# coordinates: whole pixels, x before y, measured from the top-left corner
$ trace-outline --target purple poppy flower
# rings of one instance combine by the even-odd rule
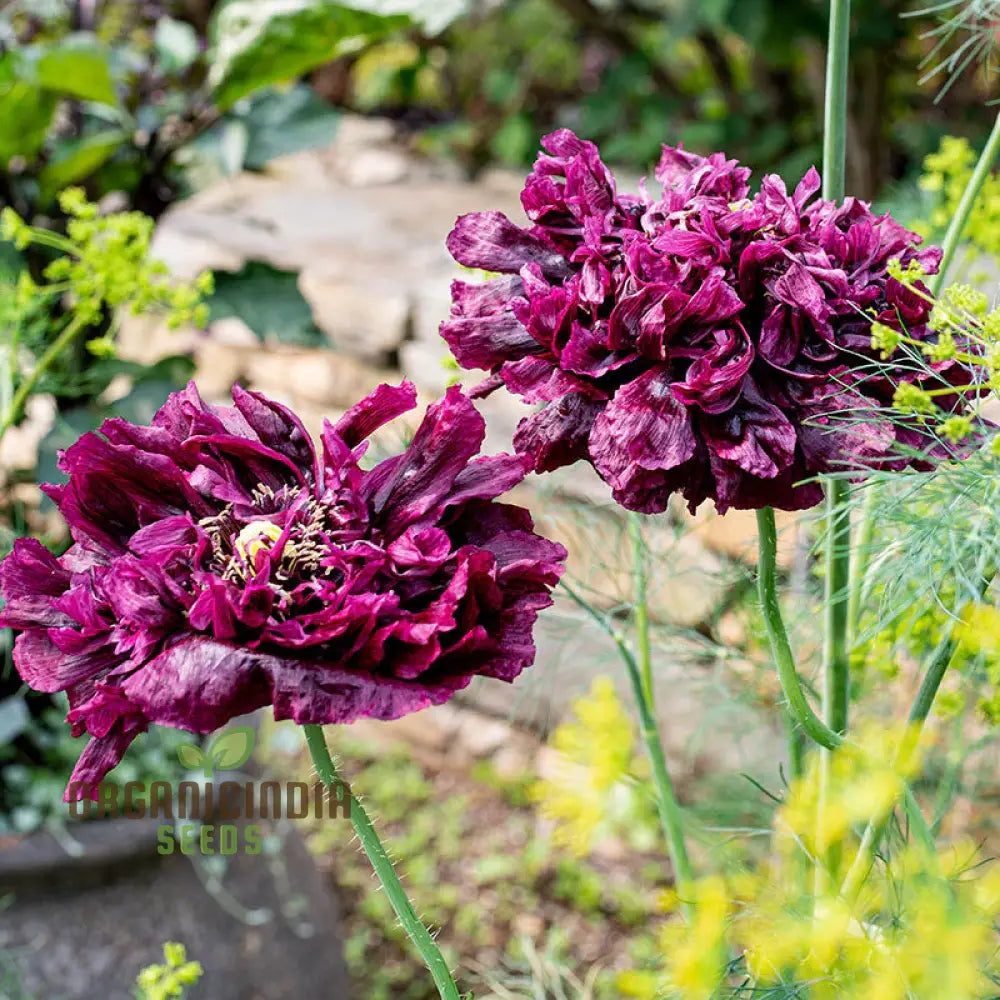
[[[708,498],[718,507],[805,509],[822,497],[816,474],[900,465],[900,443],[912,445],[914,432],[895,425],[889,416],[894,386],[877,373],[870,328],[875,319],[920,341],[928,336],[929,303],[889,275],[889,261],[918,262],[927,274],[937,272],[940,250],[919,248],[919,237],[852,197],[839,205],[816,198],[821,178],[812,168],[790,195],[778,176],[765,177],[757,194],[750,197],[749,170],[717,153],[707,158],[665,146],[655,176],[663,187],[662,197],[622,195],[594,145],[564,129],[549,136],[521,196],[530,226],[522,229],[495,211],[462,216],[448,239],[449,250],[461,264],[502,274],[482,284],[454,282],[452,314],[440,330],[461,366],[493,373],[476,395],[504,386],[528,403],[546,404],[517,427],[514,444],[540,472],[585,459],[592,464],[624,507],[648,513],[664,511],[672,492],[683,493],[692,509]],[[961,378],[948,362],[935,367],[939,383]]]
[[[73,773],[67,795],[91,790],[120,760],[131,740],[152,723],[206,733],[245,713],[271,703],[276,718],[305,723],[346,723],[365,716],[388,720],[445,701],[479,675],[511,681],[534,660],[533,624],[562,572],[566,550],[534,533],[529,512],[494,499],[522,480],[529,462],[522,456],[475,457],[484,439],[484,420],[457,387],[429,408],[409,448],[364,470],[360,464],[370,434],[417,403],[412,384],[383,385],[324,430],[317,448],[292,412],[260,395],[234,387],[234,407],[205,406],[193,385],[169,399],[147,428],[112,418],[60,456],[68,483],[45,488],[69,523],[74,545],[58,560],[34,539],[20,539],[0,568],[0,589],[6,601],[0,623],[18,631],[14,659],[22,678],[37,691],[67,691],[73,734],[92,737]]]

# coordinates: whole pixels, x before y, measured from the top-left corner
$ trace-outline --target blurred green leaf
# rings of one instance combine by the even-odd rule
[[[227,109],[240,99],[265,86],[286,81],[305,74],[347,52],[361,47],[410,22],[405,15],[384,16],[326,0],[230,0],[217,14],[214,33],[217,43],[210,79],[214,89],[214,98],[220,108]]]
[[[248,131],[248,143],[244,166],[249,169],[260,169],[277,156],[325,146],[333,141],[342,116],[305,85],[298,85],[287,91],[266,93],[257,98],[244,118]]]
[[[329,346],[325,336],[315,325],[309,304],[299,291],[296,272],[281,271],[261,262],[251,261],[238,273],[219,272],[215,273],[215,291],[207,301],[212,320],[234,316],[243,320],[260,339],[304,346]]]
[[[22,157],[29,162],[35,157],[44,144],[58,103],[55,95],[29,82],[18,80],[0,90],[0,165],[6,167],[13,157]]]
[[[38,85],[56,93],[83,100],[112,105],[117,102],[109,62],[109,53],[94,37],[82,32],[67,37],[51,45],[38,47],[38,53],[35,57],[35,77]]]
[[[77,140],[57,145],[52,158],[39,175],[39,199],[43,205],[51,202],[59,191],[87,178],[101,167],[129,139],[126,134],[117,130],[109,130]]]
[[[530,159],[538,143],[539,137],[530,116],[524,112],[507,117],[491,138],[490,147],[492,154],[503,164],[513,166],[518,165]]]

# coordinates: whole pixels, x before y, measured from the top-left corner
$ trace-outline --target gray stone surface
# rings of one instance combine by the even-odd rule
[[[84,877],[79,863],[66,858],[66,864],[36,872],[32,883],[18,885],[0,910],[0,949],[19,971],[23,988],[33,1000],[130,1000],[132,983],[142,966],[162,962],[162,943],[179,941],[206,970],[201,983],[189,992],[190,1000],[300,1000],[304,997],[345,1000],[349,997],[338,932],[338,914],[334,899],[296,831],[281,829],[280,849],[273,854],[229,857],[218,886],[207,892],[204,883],[212,871],[197,873],[195,862],[181,854],[158,858],[153,837],[148,835],[145,849],[126,851]],[[94,830],[91,839],[105,851],[116,839],[106,830]],[[145,822],[125,819],[118,826]]]

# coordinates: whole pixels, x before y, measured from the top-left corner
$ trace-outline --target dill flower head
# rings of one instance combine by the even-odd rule
[[[888,380],[853,371],[877,361],[870,330],[873,320],[922,342],[931,306],[907,278],[937,271],[940,250],[918,248],[920,237],[855,198],[837,204],[816,198],[821,179],[812,168],[790,193],[779,176],[768,175],[751,197],[748,170],[718,152],[707,158],[666,146],[656,171],[663,195],[621,193],[594,145],[563,129],[549,136],[521,195],[531,226],[523,229],[496,211],[462,216],[448,239],[449,250],[462,265],[501,273],[483,284],[454,283],[452,316],[440,329],[461,366],[492,372],[479,393],[504,386],[527,402],[546,405],[519,425],[514,444],[542,472],[585,459],[610,485],[617,502],[637,512],[663,512],[672,493],[681,491],[692,508],[710,498],[718,507],[802,509],[818,503],[821,488],[809,479],[820,473],[899,464],[898,429],[886,415],[893,393]]]
[[[324,430],[318,448],[291,411],[256,393],[233,387],[234,407],[206,406],[193,385],[169,398],[147,428],[112,418],[63,453],[59,463],[69,482],[45,488],[68,522],[74,545],[58,560],[35,539],[20,539],[0,568],[0,589],[6,601],[0,623],[19,631],[13,659],[23,679],[36,690],[68,692],[72,733],[91,737],[73,773],[67,796],[91,790],[119,762],[132,739],[152,723],[209,733],[237,716],[271,703],[276,718],[311,724],[350,722],[364,716],[388,720],[446,700],[478,674],[511,681],[534,660],[533,624],[563,569],[565,549],[537,535],[527,510],[494,500],[522,479],[527,464],[521,456],[475,457],[485,436],[484,421],[456,387],[428,410],[408,449],[365,470],[360,464],[370,434],[417,403],[414,387],[381,386]]]

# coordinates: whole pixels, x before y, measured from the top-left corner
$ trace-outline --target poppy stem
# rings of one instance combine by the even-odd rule
[[[793,719],[814,742],[829,749],[835,749],[841,742],[840,736],[829,728],[812,709],[806,697],[796,670],[794,659],[783,620],[777,593],[776,546],[776,529],[773,508],[765,507],[756,511],[759,539],[758,593],[775,664],[788,710]]]
[[[430,972],[442,1000],[462,1000],[447,963],[429,931],[420,920],[396,873],[392,863],[367,814],[353,793],[349,791],[347,797],[352,825],[365,852],[397,916]],[[303,725],[305,739],[319,779],[329,789],[340,780],[326,742],[322,727],[318,725]]]

